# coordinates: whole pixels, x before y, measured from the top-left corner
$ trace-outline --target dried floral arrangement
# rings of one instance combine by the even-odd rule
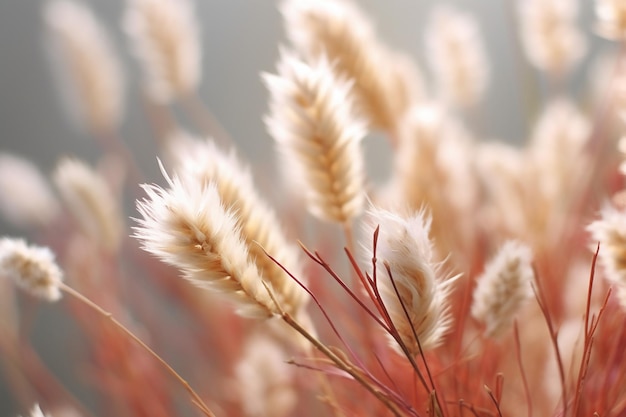
[[[576,0],[525,0],[517,11],[520,40],[529,65],[546,75],[556,94],[542,109],[526,147],[476,140],[463,117],[479,105],[490,78],[478,23],[469,14],[441,6],[433,13],[424,37],[432,81],[426,82],[411,59],[380,41],[369,18],[350,0],[285,0],[280,6],[290,44],[282,47],[275,72],[261,75],[270,97],[265,121],[280,160],[282,193],[292,203],[277,208],[265,197],[246,162],[236,156],[235,143],[194,93],[201,80],[199,30],[191,0],[128,0],[123,25],[140,66],[156,142],[161,150],[162,185],[148,184],[120,136],[119,123],[124,111],[124,72],[106,31],[93,13],[77,0],[51,0],[44,11],[53,65],[76,122],[100,143],[104,156],[96,168],[76,159],[62,159],[51,176],[55,189],[32,163],[14,155],[0,154],[0,211],[9,221],[30,230],[30,238],[0,237],[0,360],[17,399],[32,416],[103,415],[156,417],[178,415],[233,416],[622,416],[626,414],[626,366],[621,356],[626,345],[626,201],[623,186],[625,141],[618,142],[625,101],[626,72],[621,55],[604,65],[599,97],[585,112],[563,94],[561,81],[585,57],[586,35],[577,25]],[[58,304],[83,332],[90,363],[80,364],[98,401],[89,408],[60,385],[25,337],[33,297]],[[367,178],[362,139],[371,132],[380,132],[393,149],[392,169],[384,187],[373,186]],[[622,43],[626,35],[626,3],[618,0],[596,0],[596,34]],[[170,108],[178,104],[201,120],[195,134],[184,129]],[[127,229],[122,200],[133,192],[137,209]],[[330,224],[338,233],[310,233],[318,224]]]

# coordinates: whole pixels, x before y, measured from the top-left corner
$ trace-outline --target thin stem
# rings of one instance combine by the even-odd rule
[[[523,384],[526,401],[528,409],[528,417],[532,417],[533,413],[532,406],[532,400],[526,375],[523,366],[521,355],[521,347],[520,338],[517,320],[514,320],[514,326],[515,350],[516,356],[518,363]]]
[[[384,396],[382,392],[375,388],[358,372],[348,363],[343,360],[331,350],[310,334],[291,316],[287,313],[281,310],[281,319],[312,343],[316,348],[333,362],[340,369],[351,375],[355,380],[384,404],[395,416],[399,417],[403,414],[399,409],[397,405],[393,403],[390,399]]]
[[[351,253],[355,253],[355,243],[352,223],[348,221],[343,224],[343,231],[346,241],[347,250]]]
[[[498,417],[502,417],[502,414],[498,400],[495,397],[492,391],[487,385],[483,385],[484,388],[488,394],[488,395],[494,404],[498,413]]]
[[[179,375],[169,364],[126,327],[114,318],[111,313],[105,310],[79,292],[61,282],[60,286],[61,290],[77,299],[84,304],[108,319],[119,329],[134,341],[146,351],[155,359],[176,379],[180,382],[183,387],[187,390],[191,397],[191,401],[208,417],[215,417],[214,413],[207,406],[186,380]]]

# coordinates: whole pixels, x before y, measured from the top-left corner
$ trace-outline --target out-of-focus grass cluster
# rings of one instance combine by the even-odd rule
[[[626,4],[620,0],[597,0],[595,28],[579,28],[577,0],[518,0],[514,7],[522,64],[545,77],[548,99],[533,104],[538,115],[523,147],[482,140],[473,133],[482,118],[481,101],[489,86],[490,68],[479,25],[469,12],[438,5],[423,33],[428,68],[420,69],[409,56],[382,42],[358,3],[347,0],[285,0],[279,5],[289,43],[281,46],[276,70],[260,76],[270,95],[264,120],[277,154],[279,177],[262,181],[280,201],[267,198],[257,174],[236,153],[237,138],[231,138],[196,93],[202,77],[200,31],[192,0],[127,0],[123,21],[129,47],[143,71],[147,123],[160,153],[161,184],[148,184],[120,130],[127,81],[108,31],[84,4],[76,0],[51,0],[42,6],[51,63],[73,121],[103,149],[96,167],[77,159],[63,158],[49,177],[25,158],[0,153],[0,212],[29,237],[0,237],[0,364],[18,402],[34,416],[290,416],[620,416],[626,413],[626,366],[621,358],[626,341],[626,193],[623,187],[625,140],[618,140],[624,128],[626,77],[623,42],[626,37]],[[87,406],[48,370],[26,338],[35,309],[31,296],[59,304],[83,334],[89,360],[77,365],[96,400]],[[579,103],[568,95],[567,81],[574,68],[588,57],[589,36],[600,36],[616,41],[615,55],[599,64],[591,80],[596,94]],[[391,171],[382,187],[368,180],[363,140],[373,133],[392,148]],[[130,221],[122,207],[129,196],[137,202]]]

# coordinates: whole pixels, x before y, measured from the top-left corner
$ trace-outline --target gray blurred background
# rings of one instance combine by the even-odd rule
[[[250,161],[259,172],[272,173],[273,143],[265,131],[261,118],[266,112],[267,93],[259,78],[260,71],[273,71],[279,44],[285,41],[276,1],[199,0],[197,6],[204,46],[203,78],[200,94],[240,147],[242,156]],[[72,127],[57,97],[43,47],[40,9],[42,2],[32,0],[0,0],[0,151],[13,153],[35,160],[44,172],[49,172],[61,155],[71,154],[92,161],[96,160],[97,148],[91,139]],[[528,133],[519,76],[531,76],[540,88],[542,81],[519,54],[516,34],[511,23],[513,2],[509,0],[459,0],[449,2],[475,14],[481,25],[492,67],[489,91],[483,105],[479,137],[521,142]],[[89,2],[114,33],[117,45],[124,56],[129,77],[128,112],[121,133],[139,159],[140,165],[156,182],[158,178],[155,160],[156,154],[140,104],[136,63],[130,59],[119,24],[123,6],[123,0],[93,0]],[[362,7],[374,20],[381,38],[395,48],[408,52],[417,60],[425,75],[422,35],[424,23],[435,0],[360,0]],[[73,330],[60,320],[53,305],[39,311],[46,317],[33,337],[48,365],[64,379],[63,370],[72,353],[66,347]],[[589,62],[603,50],[611,49],[612,45],[592,35],[592,1],[583,0],[580,23],[589,35],[590,49],[583,65],[571,76],[569,87],[579,97],[586,93],[582,87]],[[366,143],[370,170],[376,178],[383,178],[389,163],[382,155],[386,154],[385,142],[371,137]],[[0,376],[0,416],[12,417],[18,411]],[[0,221],[0,235],[15,235],[22,232]]]

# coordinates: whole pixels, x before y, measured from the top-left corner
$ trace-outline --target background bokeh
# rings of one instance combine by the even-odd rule
[[[285,40],[276,1],[200,0],[197,5],[197,13],[202,26],[203,58],[203,78],[200,94],[237,143],[243,157],[249,160],[257,171],[265,176],[273,175],[273,143],[265,131],[262,120],[267,108],[267,93],[260,80],[259,72],[273,71],[279,47]],[[60,156],[70,154],[92,161],[96,160],[97,148],[91,139],[76,129],[69,123],[56,93],[43,46],[44,33],[41,26],[41,0],[0,0],[0,151],[14,153],[34,160],[44,172],[49,172]],[[542,80],[521,55],[513,21],[514,1],[474,0],[448,2],[475,14],[481,25],[492,68],[489,91],[481,109],[477,134],[482,138],[522,142],[531,128],[526,122],[530,117],[523,108],[523,89],[528,87],[528,80],[541,95]],[[157,182],[156,154],[141,104],[136,65],[125,48],[125,40],[119,26],[124,4],[123,0],[90,0],[90,4],[111,29],[125,62],[130,81],[127,98],[129,108],[121,133],[139,159],[140,166]],[[417,60],[428,81],[423,52],[422,32],[429,12],[436,0],[360,0],[362,7],[374,20],[380,37],[391,46],[409,53]],[[47,364],[76,390],[78,382],[71,375],[72,367],[67,365],[80,354],[71,347],[73,331],[54,306],[41,306],[33,337]],[[590,47],[584,63],[569,79],[569,88],[579,99],[587,93],[584,87],[587,71],[596,56],[613,46],[593,35],[592,0],[583,0],[581,4],[581,25],[589,35]],[[369,168],[374,178],[383,178],[388,162],[384,157],[386,145],[371,137],[366,144]],[[0,416],[12,417],[18,411],[0,376]],[[0,221],[0,235],[15,235],[23,232]]]

